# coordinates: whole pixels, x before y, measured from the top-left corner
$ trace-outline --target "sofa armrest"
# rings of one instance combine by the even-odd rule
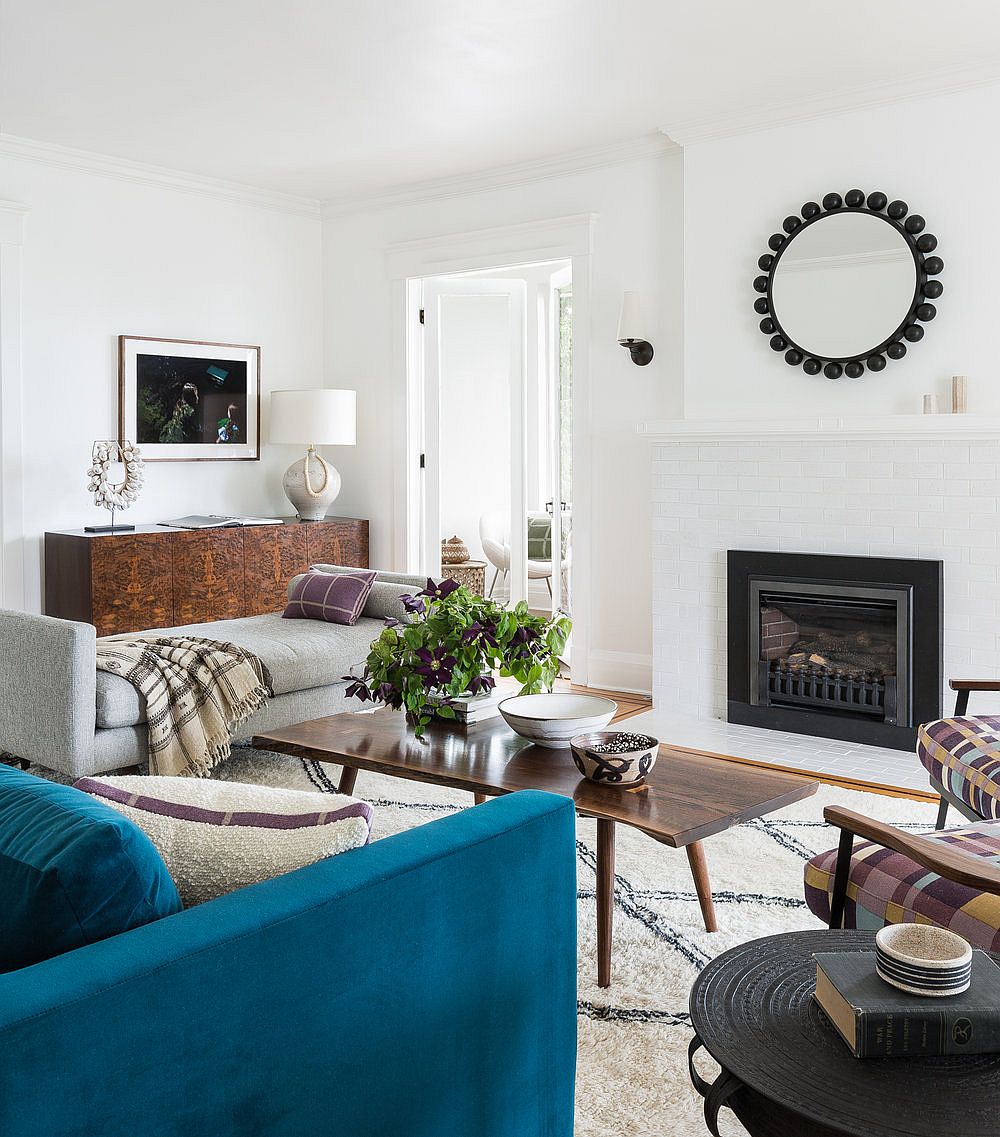
[[[67,770],[86,769],[84,760],[93,752],[96,717],[96,630],[91,624],[8,610],[0,610],[0,750],[47,767]]]
[[[528,791],[486,803],[18,972],[0,975],[0,1132],[6,1137],[135,1137],[179,1137],[198,1132],[220,1137],[320,1135],[399,1137],[524,1137],[568,1137],[572,1134],[576,1028],[576,885],[573,805],[566,799]]]

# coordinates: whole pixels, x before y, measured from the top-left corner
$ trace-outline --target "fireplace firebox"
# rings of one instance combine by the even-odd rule
[[[728,553],[728,718],[731,722],[897,748],[913,748],[918,724],[940,717],[942,685],[942,565],[941,561],[763,552],[733,550]]]

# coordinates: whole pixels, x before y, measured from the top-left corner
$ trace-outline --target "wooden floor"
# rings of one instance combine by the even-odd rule
[[[559,683],[556,687],[563,687],[576,693],[601,696],[613,699],[618,705],[618,710],[612,722],[616,723],[638,714],[648,711],[652,708],[652,701],[650,697],[638,694],[592,688],[570,683]]]

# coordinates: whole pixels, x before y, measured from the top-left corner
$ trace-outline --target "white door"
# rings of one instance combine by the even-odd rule
[[[526,397],[525,380],[527,291],[524,281],[453,278],[428,279],[423,285],[423,481],[420,556],[422,571],[432,576],[441,574],[440,541],[457,534],[469,545],[471,560],[486,560],[486,587],[497,577],[511,603],[527,599]],[[457,533],[442,531],[449,524]]]

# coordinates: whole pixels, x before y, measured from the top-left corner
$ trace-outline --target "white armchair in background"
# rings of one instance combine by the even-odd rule
[[[508,515],[502,511],[490,511],[481,516],[479,525],[481,541],[486,557],[495,570],[488,594],[492,598],[497,582],[502,577],[506,582],[511,566],[510,524]],[[541,560],[529,558],[527,562],[528,580],[544,579],[551,598],[552,593],[551,580],[553,569],[552,560]],[[568,561],[564,559],[563,568],[567,567]],[[543,516],[531,513],[530,517]]]

